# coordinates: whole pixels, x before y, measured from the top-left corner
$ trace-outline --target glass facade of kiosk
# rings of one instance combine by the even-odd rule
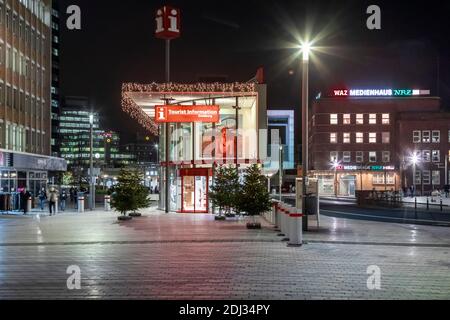
[[[161,165],[160,209],[165,209],[165,188],[166,170],[169,170],[169,193],[170,211],[188,213],[205,213],[209,212],[208,190],[213,181],[212,169],[214,164],[220,165],[226,163],[230,164],[251,162],[255,163],[258,158],[258,139],[257,95],[253,95],[236,97],[234,96],[199,100],[195,99],[195,105],[220,105],[220,121],[216,123],[178,123],[164,124],[160,126],[160,161]],[[169,157],[170,161],[167,167],[166,162],[166,143],[165,130],[168,124],[170,135]],[[193,105],[193,101],[187,101],[179,104]]]

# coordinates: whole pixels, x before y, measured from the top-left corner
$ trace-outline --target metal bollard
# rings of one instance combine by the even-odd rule
[[[275,226],[276,224],[275,230],[281,232],[281,210],[280,205],[281,204],[277,203],[275,205]]]
[[[427,196],[427,200],[426,205],[427,210],[429,210],[429,199]]]
[[[443,201],[441,197],[440,202],[440,210],[442,213],[443,209]]]
[[[82,213],[85,212],[84,204],[85,200],[85,198],[83,197],[78,197],[78,213]]]
[[[25,211],[30,212],[32,211],[32,199],[30,196],[27,200],[27,210]]]
[[[59,212],[58,208],[59,204],[58,198],[55,202],[54,213],[55,215],[59,213]]]
[[[302,218],[303,220],[303,213],[294,212],[290,214],[290,234],[288,246],[297,247],[299,247],[303,245],[303,226],[302,228],[303,223]]]
[[[290,215],[293,209],[291,206],[287,205],[285,205],[284,210],[284,230],[285,238],[281,241],[289,241],[290,237]]]
[[[111,211],[111,196],[107,195],[106,197],[105,195],[104,202],[105,200],[104,206],[104,210],[107,211]]]

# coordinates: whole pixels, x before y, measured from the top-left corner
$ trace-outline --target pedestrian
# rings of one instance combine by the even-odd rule
[[[25,187],[20,194],[20,198],[21,206],[23,210],[25,216],[28,212],[28,201],[31,197],[30,191],[29,193]]]
[[[43,211],[44,211],[45,202],[47,198],[47,194],[45,188],[42,188],[40,191],[38,196],[39,200],[40,210]]]
[[[56,214],[56,205],[58,198],[58,194],[55,188],[53,187],[52,186],[48,195],[49,206],[50,216],[51,216],[54,214]]]
[[[445,197],[448,198],[450,193],[450,185],[445,185],[444,189]]]
[[[60,209],[63,213],[65,210],[66,206],[67,194],[65,189],[63,189],[60,195]]]
[[[74,189],[72,186],[69,190],[70,198],[70,202],[73,203],[74,203],[75,196],[74,195]]]

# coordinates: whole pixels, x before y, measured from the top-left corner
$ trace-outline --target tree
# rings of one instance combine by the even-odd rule
[[[71,172],[68,171],[64,173],[62,179],[62,184],[65,186],[70,186],[74,184],[74,178],[72,172]]]
[[[257,165],[253,165],[247,169],[245,174],[243,187],[241,193],[239,197],[239,209],[244,212],[245,212],[250,216],[254,216],[259,215],[264,212],[271,210],[271,205],[272,207],[270,196],[268,190],[267,191],[266,178],[262,174],[260,169]]]
[[[230,214],[232,210],[236,211],[238,199],[241,187],[239,183],[239,177],[238,172],[236,168],[231,166],[227,167],[223,166],[217,168],[213,186],[210,187],[209,197],[212,203],[215,207],[219,208],[219,214],[221,215],[225,209],[225,214]]]
[[[112,207],[125,216],[129,210],[135,212],[138,210],[147,207],[151,204],[148,198],[148,191],[141,183],[143,179],[142,175],[139,171],[132,169],[122,169],[118,178],[118,184],[114,188],[112,195]]]

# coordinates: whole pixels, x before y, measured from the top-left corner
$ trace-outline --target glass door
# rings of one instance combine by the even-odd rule
[[[196,176],[195,179],[195,190],[196,188],[195,197],[195,211],[198,212],[207,212],[208,208],[207,201],[207,177],[203,176]]]
[[[186,176],[184,177],[183,178],[183,211],[191,212],[195,212],[195,177],[190,176]]]

